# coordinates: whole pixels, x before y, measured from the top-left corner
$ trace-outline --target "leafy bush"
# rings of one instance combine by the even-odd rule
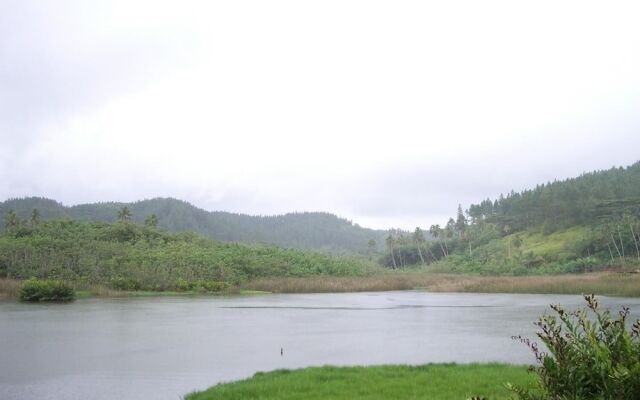
[[[222,291],[228,287],[228,284],[224,282],[212,281],[196,281],[195,284],[196,290],[200,291],[209,292],[218,292]]]
[[[177,291],[187,291],[210,292],[220,292],[228,288],[229,284],[225,282],[215,281],[198,280],[194,281],[188,281],[184,279],[178,279],[176,282],[175,287]]]
[[[530,368],[538,375],[541,390],[538,394],[516,387],[511,388],[521,400],[578,400],[608,400],[639,399],[640,393],[640,320],[636,321],[628,332],[626,325],[629,309],[624,306],[614,318],[609,310],[601,311],[594,295],[586,295],[585,299],[587,303],[587,309],[582,308],[577,311],[568,312],[558,305],[550,306],[557,315],[543,315],[535,324],[542,330],[536,334],[547,347],[549,354],[540,349],[536,343],[519,336],[513,338],[527,344],[533,352],[540,366]]]
[[[121,276],[117,276],[111,278],[109,283],[110,287],[117,290],[130,291],[140,290],[141,288],[140,283],[133,279],[129,278],[125,278]]]
[[[75,292],[73,288],[65,282],[53,280],[40,280],[31,278],[25,282],[20,290],[19,297],[21,301],[36,302],[52,301],[61,302],[73,301],[75,298]]]

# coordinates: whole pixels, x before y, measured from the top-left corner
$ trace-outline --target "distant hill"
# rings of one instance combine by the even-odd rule
[[[465,272],[499,274],[513,274],[579,272],[601,269],[607,266],[628,268],[640,266],[640,161],[629,166],[585,173],[577,177],[540,184],[533,188],[500,196],[496,199],[487,199],[471,205],[465,213],[460,205],[457,215],[452,216],[445,226],[433,225],[429,229],[436,239],[417,247],[415,235],[398,235],[392,238],[393,252],[386,252],[382,263],[391,267],[433,263],[442,260],[439,270],[443,272]]]
[[[125,206],[132,211],[133,221],[141,223],[152,213],[158,217],[160,227],[171,232],[179,232],[190,231],[200,233],[220,241],[271,244],[283,247],[329,251],[335,253],[354,252],[364,254],[371,251],[367,243],[373,239],[376,243],[376,251],[382,251],[388,231],[368,229],[329,213],[319,212],[292,213],[273,216],[254,216],[218,211],[210,212],[194,206],[187,202],[171,198],[157,198],[130,203],[119,203],[115,202],[84,204],[68,207],[54,200],[36,197],[12,199],[0,203],[0,215],[4,215],[10,208],[22,218],[26,218],[35,207],[39,210],[43,219],[54,219],[67,218],[77,220],[111,222],[116,221],[118,210]]]
[[[495,200],[487,199],[478,204],[474,204],[469,207],[468,214],[472,221],[486,221],[499,225],[501,230],[507,229],[511,232],[521,231],[533,228],[541,228],[546,232],[588,224],[599,224],[605,219],[626,214],[638,215],[640,211],[640,161],[626,167],[616,167],[606,170],[585,173],[577,177],[538,185],[534,188],[518,192],[512,192]]]

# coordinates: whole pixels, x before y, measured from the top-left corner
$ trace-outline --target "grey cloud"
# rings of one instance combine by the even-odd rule
[[[26,145],[37,136],[42,123],[59,120],[75,112],[85,111],[103,103],[113,96],[138,90],[164,74],[179,68],[194,56],[193,48],[197,43],[186,33],[179,34],[169,29],[165,31],[108,32],[100,34],[89,29],[91,22],[99,20],[100,14],[83,15],[82,1],[74,7],[60,7],[57,2],[48,3],[42,2],[17,1],[4,4],[0,20],[0,135],[4,141],[20,145]],[[85,7],[92,7],[85,2]]]

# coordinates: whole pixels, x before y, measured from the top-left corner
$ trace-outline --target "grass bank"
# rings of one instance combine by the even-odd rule
[[[242,289],[282,293],[347,292],[401,290],[419,289],[435,292],[472,292],[505,293],[564,294],[573,294],[592,293],[600,295],[626,297],[640,297],[640,274],[598,273],[534,276],[488,276],[432,273],[431,272],[395,272],[362,277],[329,277],[289,278],[264,278],[251,281],[242,285]]]
[[[431,274],[419,273],[392,272],[359,277],[339,277],[325,276],[303,277],[279,277],[259,278],[242,284],[241,288],[247,290],[255,290],[280,293],[307,293],[340,292],[384,291],[393,290],[407,290],[427,286],[438,277]]]
[[[78,298],[97,297],[141,297],[164,296],[190,296],[214,294],[315,293],[408,290],[418,289],[433,292],[517,293],[546,294],[575,294],[592,293],[598,295],[626,297],[640,297],[640,274],[602,273],[570,274],[564,275],[518,276],[487,276],[456,274],[446,274],[412,271],[414,272],[392,272],[362,277],[339,277],[321,276],[301,278],[297,277],[263,278],[250,281],[238,287],[232,287],[222,293],[204,293],[196,291],[120,291],[101,286],[81,284],[74,284]],[[0,279],[0,298],[17,299],[22,280]]]
[[[575,294],[592,293],[598,295],[625,297],[640,297],[640,274],[602,273],[590,273],[588,274],[544,276],[510,277],[478,277],[482,279],[471,279],[465,282],[461,281],[454,283],[454,286],[461,286],[461,290],[456,291],[492,293],[522,293],[545,294]]]
[[[0,278],[0,299],[6,298],[10,298],[17,299],[19,296],[19,292],[22,285],[23,281],[19,280],[3,278]]]
[[[174,296],[195,296],[210,295],[233,294],[263,294],[266,292],[250,291],[242,291],[235,287],[228,288],[221,292],[184,291],[147,291],[143,290],[133,291],[118,290],[99,285],[92,285],[84,283],[70,281],[66,281],[74,288],[77,298],[82,298],[101,297],[105,298],[112,297],[151,297]],[[0,300],[5,299],[15,300],[19,298],[20,289],[25,281],[16,279],[0,278]]]
[[[196,392],[186,396],[186,400],[209,400],[218,399],[233,400],[258,399],[265,400],[276,399],[280,400],[297,399],[417,399],[462,400],[475,396],[479,396],[494,400],[510,399],[510,392],[505,386],[506,382],[525,387],[533,387],[536,377],[526,371],[528,367],[491,363],[489,364],[431,364],[419,366],[396,365],[361,367],[335,367],[329,366],[308,368],[296,370],[281,370],[265,373],[257,373],[250,379],[217,385],[202,392]]]

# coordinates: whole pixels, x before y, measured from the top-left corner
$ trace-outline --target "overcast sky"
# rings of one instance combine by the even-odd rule
[[[330,211],[372,228],[412,227],[444,222],[462,205],[558,178],[572,177],[586,171],[630,164],[640,159],[640,2],[570,1],[303,1],[47,1],[3,0],[0,23],[0,199],[35,195],[54,198],[68,205],[99,201],[130,201],[160,196],[178,197],[206,209],[270,215],[292,211]]]

